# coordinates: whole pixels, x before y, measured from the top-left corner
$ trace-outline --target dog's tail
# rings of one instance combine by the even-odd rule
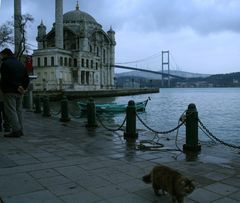
[[[146,184],[147,182],[147,184],[152,182],[151,178],[151,174],[149,174],[144,176],[143,175],[142,179]]]

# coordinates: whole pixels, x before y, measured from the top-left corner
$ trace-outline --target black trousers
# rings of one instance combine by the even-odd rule
[[[7,122],[7,117],[6,117],[4,109],[4,105],[3,101],[0,101],[0,130],[3,126],[4,129],[9,129],[10,127],[8,120]]]

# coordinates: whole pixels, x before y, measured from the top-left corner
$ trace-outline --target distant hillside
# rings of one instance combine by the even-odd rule
[[[176,75],[181,76],[186,78],[172,78],[171,81],[171,87],[240,87],[240,72],[231,73],[225,74],[218,74],[212,75],[183,72],[181,71],[173,71],[170,73]],[[137,71],[130,71],[132,72],[117,74],[116,77],[117,86],[122,87],[162,87],[162,84],[161,75],[157,75],[149,73],[141,73],[141,74]],[[166,77],[164,82],[163,87],[167,87],[167,79]]]
[[[122,77],[141,77],[147,79],[151,79],[156,80],[161,78],[161,75],[139,71],[128,71],[130,72],[120,73],[115,74],[115,75],[117,78]],[[205,78],[211,75],[209,74],[192,73],[183,71],[172,70],[171,69],[170,74],[179,76],[187,78],[197,78],[202,77],[200,78]],[[167,73],[166,71],[163,72]],[[157,71],[160,72],[162,71]]]

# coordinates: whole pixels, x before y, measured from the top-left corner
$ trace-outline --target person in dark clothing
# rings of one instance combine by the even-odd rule
[[[1,74],[1,89],[3,93],[4,107],[5,113],[10,124],[12,128],[12,133],[3,135],[6,137],[19,137],[23,135],[22,116],[22,103],[23,95],[28,87],[29,83],[29,79],[27,70],[23,64],[18,60],[14,56],[14,55],[10,49],[7,48],[0,52],[2,57]]]
[[[3,96],[3,94],[0,88],[0,131],[4,130],[4,132],[10,132],[10,126],[5,114],[4,107]]]

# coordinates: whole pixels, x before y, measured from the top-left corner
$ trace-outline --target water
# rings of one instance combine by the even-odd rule
[[[199,118],[210,131],[212,134],[226,142],[232,143],[240,145],[240,88],[170,88],[160,89],[160,93],[154,94],[149,94],[130,96],[106,98],[97,99],[96,102],[109,102],[126,103],[130,100],[139,101],[145,100],[149,97],[151,98],[144,113],[139,113],[139,115],[146,124],[157,131],[167,131],[177,126],[179,118],[186,109],[190,103],[194,103],[197,107]],[[111,115],[111,122],[114,121],[120,125],[126,114],[119,114]],[[199,139],[205,140],[210,139],[199,130]],[[137,128],[145,128],[138,121]],[[185,131],[184,126],[180,129]]]

